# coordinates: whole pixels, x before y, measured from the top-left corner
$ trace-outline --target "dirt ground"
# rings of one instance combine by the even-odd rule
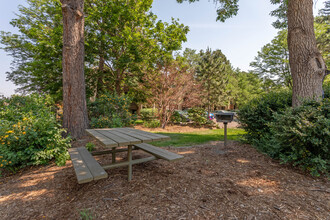
[[[266,156],[259,153],[251,146],[232,141],[226,148],[222,142],[212,142],[207,144],[198,146],[181,148],[164,148],[184,156],[184,159],[170,163],[162,160],[153,161],[133,166],[133,181],[127,182],[127,167],[108,170],[109,178],[86,184],[78,185],[72,165],[70,161],[63,167],[58,167],[53,164],[41,167],[34,167],[13,175],[0,178],[0,219],[80,219],[80,212],[88,210],[95,219],[225,219],[330,219],[330,185],[328,180],[324,178],[314,178],[290,167],[282,165]],[[110,163],[112,155],[104,155],[96,158],[101,164]],[[145,157],[144,153],[134,150],[135,158]],[[75,145],[83,145],[91,139],[86,137]],[[126,153],[119,153],[117,159],[125,161]]]

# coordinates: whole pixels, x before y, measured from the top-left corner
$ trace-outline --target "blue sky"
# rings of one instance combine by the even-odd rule
[[[239,14],[223,23],[215,21],[216,17],[216,7],[213,3],[213,0],[208,1],[204,0],[191,4],[185,2],[181,4],[176,3],[176,0],[154,0],[152,11],[157,15],[160,20],[171,22],[171,17],[179,18],[180,22],[190,27],[190,31],[188,34],[188,41],[183,44],[183,49],[187,47],[194,49],[198,51],[210,47],[212,50],[219,49],[225,54],[235,68],[237,67],[243,70],[249,70],[249,64],[254,58],[263,45],[270,42],[277,32],[270,24],[275,20],[268,14],[276,7],[270,4],[270,0],[241,0]],[[0,11],[0,30],[16,32],[9,23],[15,16],[14,12],[18,12],[17,8],[19,4],[25,4],[25,0],[10,0],[1,6]],[[10,70],[11,57],[7,56],[3,50],[0,50],[0,93],[8,96],[14,93],[16,87],[10,82],[6,81],[6,72]],[[321,7],[322,9],[324,0],[317,0],[314,9],[316,13]]]

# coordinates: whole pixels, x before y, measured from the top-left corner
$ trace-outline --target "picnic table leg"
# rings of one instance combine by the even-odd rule
[[[115,152],[116,148],[114,146],[112,149],[112,163],[116,163],[116,150]]]
[[[131,181],[132,177],[132,145],[128,145],[128,163],[129,161],[128,170],[128,181]]]

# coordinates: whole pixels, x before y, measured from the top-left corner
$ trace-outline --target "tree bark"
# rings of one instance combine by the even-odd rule
[[[317,48],[314,30],[313,4],[313,0],[288,0],[288,36],[289,60],[293,83],[293,92],[292,103],[293,107],[301,105],[304,99],[308,99],[321,100],[322,96],[322,81],[325,74],[326,66],[321,54]]]
[[[85,130],[88,126],[88,122],[86,102],[86,93],[84,71],[84,16],[83,12],[84,8],[84,0],[61,0],[63,17],[63,60],[62,64],[63,70],[63,126],[71,136],[73,138],[79,138],[85,134]]]

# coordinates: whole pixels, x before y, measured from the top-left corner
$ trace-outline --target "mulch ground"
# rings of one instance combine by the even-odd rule
[[[212,142],[204,145],[182,148],[164,148],[185,156],[184,159],[172,163],[162,160],[158,160],[133,166],[133,178],[132,182],[127,182],[127,167],[108,170],[109,178],[78,186],[71,162],[67,162],[66,166],[62,167],[51,165],[40,167],[34,167],[13,175],[0,178],[0,219],[80,219],[80,212],[88,210],[95,219],[222,219],[330,219],[330,185],[328,180],[324,178],[314,178],[290,167],[282,165],[266,156],[261,154],[249,145],[244,145],[237,142],[232,142],[226,147],[220,142]],[[109,163],[112,155],[104,155],[96,158],[102,163]],[[134,150],[135,158],[144,157],[143,153]],[[83,145],[90,140],[86,137],[75,145]],[[121,152],[116,159],[125,160],[126,154]]]

